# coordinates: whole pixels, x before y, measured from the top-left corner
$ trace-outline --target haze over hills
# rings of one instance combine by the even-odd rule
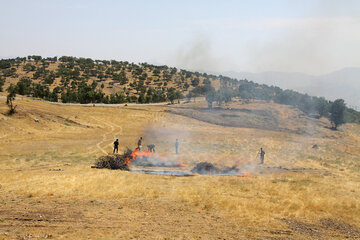
[[[220,73],[220,74],[234,78],[241,79],[245,79],[259,83],[270,85],[278,86],[282,88],[290,89],[316,96],[322,96],[328,99],[333,100],[340,98],[344,99],[348,106],[360,110],[360,99],[358,96],[360,89],[360,68],[354,68],[346,68],[326,74],[318,76],[294,72],[263,72],[259,73],[243,72],[237,72],[231,71]]]

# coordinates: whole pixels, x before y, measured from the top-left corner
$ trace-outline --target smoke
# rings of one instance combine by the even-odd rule
[[[268,20],[273,22],[272,28],[281,28],[281,33],[269,40],[263,41],[256,39],[250,42],[245,55],[250,56],[245,68],[254,71],[272,71],[295,72],[302,72],[314,74],[326,73],[335,70],[351,66],[360,66],[360,60],[353,55],[354,52],[360,52],[360,46],[357,44],[360,39],[360,33],[358,30],[360,27],[360,18],[309,18],[305,19],[295,19],[283,21],[279,20]]]
[[[155,152],[151,157],[138,161],[138,165],[159,166],[167,167],[172,166],[185,166],[182,159],[176,154],[175,143],[177,138],[179,142],[179,149],[183,148],[185,140],[187,143],[192,137],[190,133],[184,129],[163,126],[157,125],[152,125],[147,127],[143,133],[143,150],[146,151],[147,149],[147,145],[154,144],[155,146]]]
[[[167,61],[180,68],[197,71],[203,72],[216,71],[222,71],[231,68],[232,64],[230,60],[230,56],[223,57],[219,57],[214,54],[213,49],[213,44],[210,36],[203,34],[195,34],[188,42],[178,48],[173,56]]]
[[[196,33],[188,38],[187,42],[180,46],[172,58],[168,62],[176,66],[188,69],[207,72],[240,71],[262,72],[267,71],[292,72],[300,72],[317,75],[327,73],[347,67],[360,67],[360,59],[353,53],[360,52],[360,30],[360,17],[358,12],[360,1],[346,1],[342,4],[338,1],[317,1],[307,5],[294,2],[286,6],[290,12],[286,16],[272,17],[243,18],[234,16],[194,20],[192,28]]]

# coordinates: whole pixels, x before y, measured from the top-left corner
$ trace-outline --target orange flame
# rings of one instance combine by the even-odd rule
[[[130,155],[133,160],[135,160],[139,157],[141,160],[144,157],[151,157],[152,155],[153,154],[149,151],[145,152],[141,152],[137,151],[140,149],[136,148],[135,149],[131,154],[132,155]]]
[[[188,167],[188,164],[186,164],[182,162],[180,162],[179,165],[181,167]]]
[[[235,176],[240,177],[249,177],[252,175],[250,173],[246,173],[244,174],[238,174]]]
[[[145,157],[152,157],[153,153],[149,151],[145,151],[139,152],[138,146],[130,155],[130,159],[128,156],[125,160],[125,164],[129,165],[131,162],[137,160],[137,159],[141,159]],[[180,161],[178,165],[181,167],[188,167],[188,164],[186,164],[181,161]],[[165,160],[164,158],[163,160]]]

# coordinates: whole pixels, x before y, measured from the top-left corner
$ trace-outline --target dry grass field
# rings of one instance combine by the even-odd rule
[[[360,233],[360,126],[350,124],[342,125],[339,132],[325,128],[330,124],[324,119],[312,119],[287,106],[259,102],[245,105],[235,102],[223,109],[221,121],[226,121],[226,117],[242,117],[241,112],[248,114],[251,109],[255,122],[257,113],[270,112],[278,126],[275,130],[252,127],[267,123],[266,119],[254,125],[235,127],[213,123],[203,109],[207,103],[195,103],[170,106],[85,107],[77,106],[62,106],[39,102],[20,100],[16,101],[18,113],[12,116],[5,115],[7,109],[5,104],[0,104],[0,176],[0,239],[242,239],[359,239]],[[190,170],[197,162],[206,161],[219,166],[231,166],[237,162],[244,171],[252,173],[250,177],[205,175],[190,177],[177,177],[153,175],[124,171],[89,168],[98,157],[111,153],[113,140],[119,138],[121,152],[127,147],[135,148],[138,137],[143,135],[145,144],[154,143],[156,147],[156,155],[166,159],[180,160],[190,166],[184,170]],[[265,165],[258,166],[259,159],[255,157],[261,146],[265,149]],[[180,142],[180,155],[174,155],[174,144],[177,137]],[[173,114],[180,109],[183,114]],[[191,109],[190,113],[185,112],[186,108]]]

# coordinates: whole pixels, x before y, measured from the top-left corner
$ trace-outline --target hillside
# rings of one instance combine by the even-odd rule
[[[189,100],[199,96],[205,96],[210,109],[215,101],[220,108],[223,103],[229,103],[236,97],[246,102],[257,100],[263,100],[296,107],[309,116],[333,118],[331,112],[338,108],[337,103],[321,97],[314,97],[291,90],[283,90],[279,87],[260,84],[246,80],[239,80],[220,75],[219,76],[173,68],[166,66],[157,66],[145,63],[136,64],[127,62],[111,60],[93,60],[89,58],[64,57],[43,58],[39,56],[29,56],[25,58],[19,58],[0,60],[0,91],[10,91],[14,94],[26,95],[54,102],[73,103],[103,103],[107,104],[126,103],[153,103],[170,101],[172,103],[185,97]],[[345,101],[339,100],[343,114],[339,119],[339,123],[348,122],[360,123],[360,113],[346,106]]]
[[[89,107],[56,105],[32,100],[17,100],[17,114],[8,117],[6,104],[0,105],[0,226],[0,238],[9,239],[49,238],[56,239],[290,239],[356,239],[360,237],[359,201],[360,197],[359,187],[360,129],[359,124],[343,124],[338,132],[327,128],[330,124],[326,118],[310,118],[296,108],[264,101],[254,101],[248,104],[235,99],[225,107],[209,112],[206,102],[200,102],[158,106],[132,105],[117,107]],[[139,136],[144,136],[144,146],[151,143],[156,145],[156,157],[168,160],[180,160],[189,166],[181,168],[165,168],[171,171],[187,171],[200,162],[209,162],[219,167],[230,167],[236,164],[251,175],[247,177],[210,175],[186,177],[176,177],[103,169],[90,168],[97,158],[111,153],[113,140],[119,138],[121,152],[127,147],[135,148]],[[264,165],[260,166],[257,154],[261,146],[266,152]],[[178,138],[180,143],[179,154],[175,155],[174,142]],[[132,170],[140,170],[137,166],[129,165]],[[242,121],[249,118],[259,121]],[[236,125],[234,119],[243,122]],[[164,169],[150,168],[158,171]]]
[[[163,102],[168,100],[170,91],[176,92],[176,98],[183,98],[182,95],[197,86],[210,81],[215,86],[219,89],[219,79],[214,76],[181,70],[164,66],[156,66],[145,63],[138,64],[111,60],[94,60],[87,58],[64,57],[56,58],[58,57],[44,59],[39,56],[30,56],[27,58],[20,58],[4,60],[0,60],[0,67],[4,83],[3,87],[3,91],[8,88],[11,83],[15,84],[23,79],[24,85],[31,88],[31,85],[36,84],[36,90],[25,89],[23,94],[46,99],[51,101],[74,102],[79,102],[83,103],[94,102],[114,103],[133,102],[145,103],[154,102]],[[81,88],[87,95],[80,99],[72,96],[72,94]]]
[[[224,72],[223,75],[240,79],[245,79],[264,84],[278,86],[285,89],[292,89],[297,91],[315,96],[322,96],[328,99],[333,100],[340,98],[344,99],[349,105],[358,110],[360,109],[360,101],[358,97],[358,93],[360,89],[359,81],[360,77],[360,68],[346,68],[326,74],[317,76],[299,73],[271,72],[254,73],[244,72]]]

